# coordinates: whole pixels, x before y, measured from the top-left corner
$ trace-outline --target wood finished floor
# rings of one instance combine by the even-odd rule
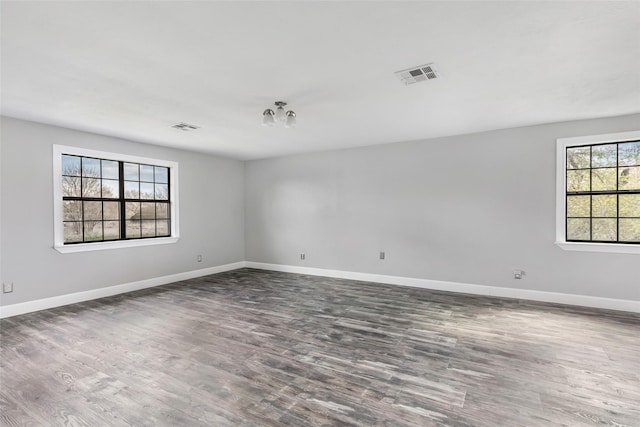
[[[481,297],[318,277],[243,269],[132,293],[0,320],[1,355],[0,426],[348,426],[640,426],[640,315],[495,298]]]

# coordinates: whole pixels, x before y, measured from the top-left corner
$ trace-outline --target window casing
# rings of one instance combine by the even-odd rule
[[[640,132],[626,132],[626,133],[557,139],[557,198],[556,243],[564,249],[573,250],[632,253],[640,253]]]
[[[54,192],[55,248],[62,253],[112,248],[150,245],[176,242],[178,238],[177,204],[178,196],[177,192],[178,164],[173,162],[64,146],[54,145],[53,165],[54,175]]]

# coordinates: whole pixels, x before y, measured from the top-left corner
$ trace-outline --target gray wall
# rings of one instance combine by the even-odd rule
[[[556,138],[634,130],[640,129],[640,114],[621,117],[543,125],[460,136],[254,161],[246,163],[245,187],[246,207],[246,253],[248,261],[312,267],[524,289],[634,300],[640,300],[640,256],[632,254],[613,254],[564,251],[555,245],[555,212]],[[514,269],[526,270],[526,279],[516,281],[511,277]],[[378,260],[378,251],[386,251],[386,261]],[[298,259],[301,252],[306,252],[306,262]]]
[[[3,117],[1,124],[1,191],[0,238],[2,251],[0,260],[2,281],[14,282],[15,292],[2,295],[2,304],[6,305],[190,271],[244,260],[244,166],[242,162],[195,153],[135,143],[129,141]],[[180,240],[175,244],[64,254],[53,250],[52,144],[68,145],[111,152],[177,161],[179,165]],[[203,254],[203,262],[196,262],[197,254]]]
[[[555,245],[555,138],[633,130],[640,128],[640,114],[622,117],[546,125],[469,135],[247,162],[241,162],[2,117],[0,141],[0,278],[15,283],[15,292],[2,296],[2,305],[18,303],[200,269],[244,260],[322,268],[634,300],[640,300],[640,256],[563,251]],[[53,247],[52,143],[176,161],[180,162],[180,242],[173,244],[60,255]],[[514,268],[526,270],[527,276],[520,282],[510,277]],[[386,251],[387,260],[378,260],[380,250]],[[205,256],[202,263],[195,262],[197,253]],[[306,261],[299,261],[299,252],[307,253]]]

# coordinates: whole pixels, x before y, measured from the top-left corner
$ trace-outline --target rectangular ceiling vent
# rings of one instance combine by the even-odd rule
[[[180,122],[170,127],[184,131],[189,131],[198,129],[200,127],[182,122]]]
[[[406,85],[414,84],[419,82],[437,79],[439,76],[434,63],[431,63],[395,72],[395,74],[400,80],[400,81]]]

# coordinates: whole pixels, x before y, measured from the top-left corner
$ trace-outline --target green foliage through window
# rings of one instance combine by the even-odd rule
[[[640,243],[640,141],[624,142],[566,147],[566,240],[609,243]]]

